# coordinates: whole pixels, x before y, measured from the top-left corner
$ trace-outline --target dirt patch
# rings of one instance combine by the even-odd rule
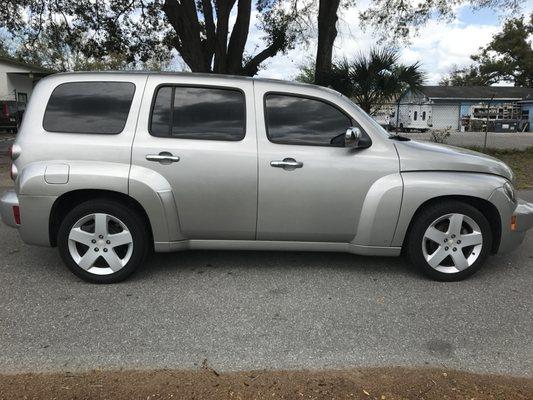
[[[147,371],[95,371],[84,373],[28,374],[0,375],[0,399],[203,399],[373,399],[381,400],[404,399],[467,399],[510,399],[517,400],[533,398],[533,378],[523,378],[489,375],[482,375],[438,369],[381,368],[334,371],[260,371],[221,374],[206,365],[199,371],[177,371],[169,370]]]

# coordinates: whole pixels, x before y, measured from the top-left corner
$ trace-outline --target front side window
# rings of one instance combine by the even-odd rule
[[[238,141],[245,137],[245,100],[244,95],[240,90],[205,87],[163,86],[157,89],[150,121],[150,132],[152,136],[191,139]]]
[[[83,133],[96,134],[118,134],[124,129],[135,91],[135,85],[130,82],[118,82],[93,81],[89,82],[74,82],[61,84],[54,89],[46,107],[43,123],[44,129],[50,132]]]
[[[266,123],[268,137],[271,142],[284,144],[344,147],[344,136],[347,129],[352,126],[350,118],[337,108],[321,100],[282,94],[267,94],[265,101]]]

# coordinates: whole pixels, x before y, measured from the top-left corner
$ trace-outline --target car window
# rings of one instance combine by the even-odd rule
[[[154,101],[150,124],[150,132],[152,136],[191,139],[238,141],[245,137],[245,100],[244,95],[240,90],[234,89],[203,87],[173,86],[161,86],[157,91]]]
[[[332,105],[317,99],[281,94],[267,94],[265,102],[266,124],[268,138],[271,142],[285,144],[344,147],[344,136],[346,131],[352,124],[351,119],[341,111]]]
[[[135,90],[135,84],[128,82],[90,81],[92,82],[74,82],[61,84],[54,89],[48,102],[44,117],[43,126],[45,130],[52,132],[83,133],[96,134],[118,134],[124,129],[131,105]]]

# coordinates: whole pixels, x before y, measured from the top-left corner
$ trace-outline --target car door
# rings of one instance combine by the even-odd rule
[[[389,174],[398,174],[398,158],[390,139],[373,137],[368,123],[360,124],[347,109],[348,101],[332,91],[318,89],[311,86],[279,84],[268,82],[255,82],[257,119],[259,176],[257,239],[262,240],[349,242],[355,237],[362,208],[369,188],[380,178]],[[371,136],[373,143],[370,148],[358,150],[344,147],[344,134],[349,126],[358,126]]]
[[[161,75],[151,75],[147,82],[132,153],[132,164],[150,169],[161,175],[170,183],[179,217],[180,236],[189,239],[254,239],[256,230],[257,202],[257,153],[252,82],[244,79],[214,78],[199,77],[192,75]]]

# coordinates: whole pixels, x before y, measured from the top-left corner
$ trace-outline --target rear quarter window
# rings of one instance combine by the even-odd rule
[[[135,84],[128,82],[90,81],[92,82],[78,82],[64,83],[56,87],[50,97],[44,115],[43,126],[45,130],[51,132],[74,133],[103,134],[118,134],[123,131],[129,112],[135,91]]]

